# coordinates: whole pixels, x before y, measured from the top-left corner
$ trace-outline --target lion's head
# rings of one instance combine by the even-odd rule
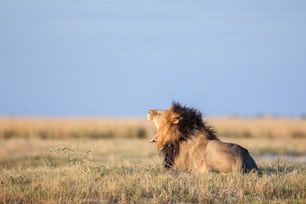
[[[167,110],[149,110],[147,116],[148,120],[153,122],[157,129],[157,134],[149,141],[156,142],[158,150],[164,154],[165,158],[165,166],[169,165],[171,166],[175,157],[179,152],[179,143],[188,139],[196,135],[201,132],[205,131],[209,134],[203,134],[208,137],[206,139],[215,138],[214,132],[203,122],[202,115],[198,110],[189,107],[183,106],[178,103],[172,103],[171,107]]]

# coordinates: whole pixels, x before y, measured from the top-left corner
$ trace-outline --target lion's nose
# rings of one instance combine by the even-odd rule
[[[149,110],[147,116],[147,118],[150,122],[152,120],[152,116],[153,110]]]

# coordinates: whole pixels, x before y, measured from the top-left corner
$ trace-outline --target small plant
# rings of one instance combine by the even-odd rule
[[[92,150],[89,150],[84,153],[85,152],[81,152],[80,147],[80,140],[77,140],[77,141],[75,144],[70,147],[62,147],[50,148],[49,151],[51,153],[55,153],[62,154],[66,155],[70,162],[70,165],[78,168],[84,173],[90,173],[90,172],[93,168],[93,163]]]

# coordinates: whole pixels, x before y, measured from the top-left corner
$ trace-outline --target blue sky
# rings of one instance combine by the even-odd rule
[[[1,0],[0,7],[0,115],[63,116],[145,116],[147,110],[153,108],[167,108],[173,100],[199,109],[206,115],[218,116],[231,115],[255,116],[259,114],[286,116],[306,115],[306,1],[261,0],[257,1],[152,1],[129,0],[89,1],[31,1]]]

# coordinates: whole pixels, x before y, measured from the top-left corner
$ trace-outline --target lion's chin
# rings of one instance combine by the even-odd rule
[[[157,141],[157,135],[156,133],[150,141],[149,139],[149,142],[154,143]]]

